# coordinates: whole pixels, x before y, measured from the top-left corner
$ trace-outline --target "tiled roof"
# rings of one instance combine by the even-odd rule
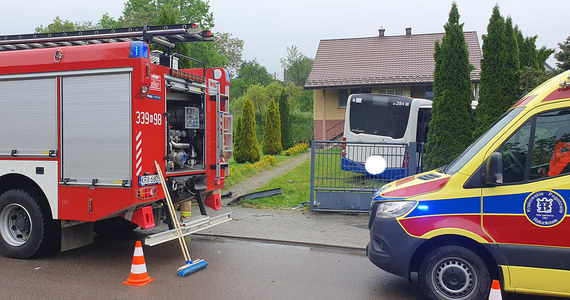
[[[312,70],[305,84],[305,88],[310,89],[336,87],[369,86],[427,83],[433,82],[435,41],[441,41],[445,33],[435,33],[433,34],[417,34],[407,35],[325,40],[320,41]],[[469,52],[469,61],[475,68],[471,73],[471,81],[480,81],[480,63],[482,56],[476,31],[464,32]]]

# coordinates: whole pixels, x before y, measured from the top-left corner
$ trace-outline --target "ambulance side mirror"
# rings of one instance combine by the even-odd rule
[[[502,154],[499,152],[493,152],[489,158],[486,162],[485,167],[484,178],[486,186],[494,186],[499,185],[503,183],[503,167]]]

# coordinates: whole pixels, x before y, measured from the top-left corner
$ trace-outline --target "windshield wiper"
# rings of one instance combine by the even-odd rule
[[[445,164],[447,165],[444,165],[439,168],[438,167],[438,171],[441,173],[444,173],[445,175],[445,168],[449,165]]]

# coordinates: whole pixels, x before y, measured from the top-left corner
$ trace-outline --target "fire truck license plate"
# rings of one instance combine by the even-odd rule
[[[160,183],[160,179],[158,175],[146,175],[144,176],[139,176],[139,186],[155,185]]]

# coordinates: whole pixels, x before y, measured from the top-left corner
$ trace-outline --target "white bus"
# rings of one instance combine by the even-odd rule
[[[432,100],[420,99],[391,95],[369,94],[353,94],[348,97],[346,111],[344,129],[344,140],[347,142],[341,163],[341,170],[367,174],[363,164],[370,155],[380,155],[384,157],[388,168],[378,177],[393,180],[406,177],[407,157],[404,146],[390,145],[390,143],[407,144],[411,142],[426,143],[431,115]],[[357,145],[350,142],[388,143],[385,147]]]

